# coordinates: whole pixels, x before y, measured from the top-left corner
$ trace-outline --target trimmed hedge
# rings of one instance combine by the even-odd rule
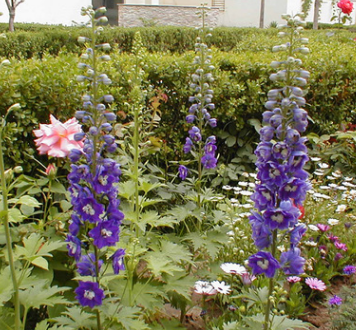
[[[82,27],[67,27],[61,26],[55,29],[52,25],[36,27],[38,25],[29,25],[28,29],[19,29],[12,33],[4,32],[4,38],[0,38],[0,57],[13,58],[11,57],[28,59],[34,57],[41,57],[45,54],[57,55],[61,52],[80,54],[81,46],[77,41],[78,37],[88,34],[87,29]],[[192,28],[178,27],[171,27],[166,27],[125,28],[113,27],[106,27],[100,37],[99,42],[109,42],[113,45],[115,44],[122,52],[130,52],[132,48],[133,39],[136,32],[139,31],[141,35],[143,44],[149,52],[167,52],[183,54],[186,51],[193,50],[197,33],[196,29]],[[213,29],[211,38],[209,42],[214,47],[222,51],[243,51],[247,50],[264,51],[279,42],[276,29],[240,28],[228,28],[221,27]],[[354,38],[355,34],[348,30],[325,30],[321,31],[305,31],[306,36],[315,39],[334,31],[341,38]]]
[[[280,54],[271,53],[269,49],[279,41],[275,38],[276,30],[272,29],[265,31],[254,29],[246,30],[246,35],[233,52],[226,52],[213,48],[213,61],[216,68],[215,72],[214,101],[216,108],[211,114],[219,119],[218,128],[211,131],[218,134],[222,161],[229,162],[236,157],[239,152],[244,161],[251,161],[251,149],[258,138],[253,125],[261,119],[267,92],[274,85],[268,78],[273,71],[268,64],[272,61],[280,58]],[[32,162],[28,155],[35,154],[32,131],[40,123],[48,122],[49,112],[63,120],[72,116],[81,105],[81,97],[87,86],[76,82],[78,56],[65,52],[60,52],[56,57],[44,53],[41,59],[18,60],[12,59],[12,66],[1,69],[0,92],[0,111],[2,115],[11,104],[18,102],[23,106],[22,111],[10,117],[10,126],[5,141],[8,165],[21,164],[27,166],[26,171],[31,171]],[[355,123],[356,87],[356,73],[355,42],[348,33],[342,32],[328,38],[325,32],[312,33],[310,45],[312,53],[305,58],[304,68],[311,72],[310,85],[306,98],[308,103],[306,107],[312,120],[309,130],[319,134],[331,133],[338,129],[342,123],[348,122]],[[145,53],[146,87],[167,94],[168,102],[161,102],[162,122],[156,133],[170,148],[170,159],[180,159],[182,147],[188,128],[184,120],[189,106],[188,99],[190,92],[188,87],[194,53],[188,50],[184,54],[174,53]],[[124,103],[129,103],[128,94],[130,86],[126,75],[134,63],[133,56],[114,47],[111,53],[112,62],[102,64],[114,83],[109,87],[117,102],[116,109],[124,112],[128,111]],[[244,158],[241,150],[247,150]]]

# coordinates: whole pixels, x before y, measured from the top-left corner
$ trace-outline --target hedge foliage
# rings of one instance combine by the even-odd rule
[[[273,70],[269,65],[272,60],[279,59],[281,55],[272,53],[269,49],[280,41],[276,37],[277,30],[244,29],[245,35],[240,36],[241,40],[235,44],[233,51],[224,51],[224,35],[216,33],[214,41],[222,45],[213,48],[213,63],[215,67],[214,101],[216,108],[213,113],[219,120],[218,128],[219,146],[222,161],[228,162],[239,157],[243,161],[251,161],[252,149],[257,141],[255,127],[261,119],[267,92],[274,84],[268,79]],[[26,171],[30,171],[34,163],[29,156],[35,153],[32,131],[41,123],[48,122],[50,112],[63,121],[72,116],[81,105],[81,96],[85,90],[86,86],[77,82],[76,77],[79,72],[77,65],[79,61],[78,55],[70,53],[68,49],[60,51],[56,57],[42,51],[41,58],[22,59],[10,58],[13,65],[1,68],[0,91],[0,114],[4,114],[9,105],[19,102],[23,110],[10,117],[11,121],[5,141],[9,165],[21,164],[27,166]],[[311,40],[310,44],[311,54],[305,58],[304,68],[312,72],[306,97],[308,103],[307,107],[312,122],[308,129],[319,134],[331,133],[338,129],[342,123],[355,122],[356,86],[356,61],[354,36],[350,32],[338,31],[332,36],[326,32],[307,31]],[[167,95],[167,102],[161,101],[159,109],[162,113],[161,124],[156,133],[159,141],[166,141],[171,159],[180,159],[182,147],[188,128],[185,121],[190,93],[189,88],[189,75],[192,71],[192,62],[195,52],[187,50],[183,53],[175,52],[147,52],[145,57],[146,87],[149,91],[147,100],[155,94],[163,93]],[[126,121],[130,120],[128,92],[130,85],[126,74],[133,65],[134,57],[117,46],[111,51],[112,61],[104,64],[113,82],[110,89],[116,100],[116,107],[121,119]],[[172,28],[172,32],[183,35],[180,44],[187,38],[183,29]],[[33,38],[28,38],[28,43],[38,40],[35,33]],[[80,53],[81,47],[76,44],[76,53]],[[135,30],[129,29],[125,32],[127,36]],[[162,43],[169,42],[167,37]],[[18,36],[26,32],[18,32]],[[56,30],[52,33],[62,33]]]
[[[0,56],[8,58],[14,57],[28,59],[34,57],[41,57],[45,54],[57,55],[61,52],[76,53],[80,53],[82,47],[77,42],[78,37],[87,34],[86,27],[73,27],[30,24],[18,24],[15,32],[11,33],[6,31],[7,26],[4,24],[0,24],[0,33],[3,32],[0,41]],[[121,51],[130,52],[132,48],[133,39],[136,32],[139,31],[141,35],[143,43],[149,52],[162,52],[183,53],[188,50],[193,50],[197,33],[196,29],[183,27],[171,27],[141,27],[133,28],[105,27],[104,32],[101,34],[99,42],[109,42],[116,45]],[[277,29],[237,28],[228,28],[220,27],[213,29],[210,44],[221,51],[237,51],[247,49],[251,46],[255,49],[260,50],[266,50],[278,42]],[[350,30],[333,30],[343,38],[350,38],[355,34]],[[320,34],[333,33],[328,30],[321,32],[307,30],[306,35],[311,38],[318,38]]]

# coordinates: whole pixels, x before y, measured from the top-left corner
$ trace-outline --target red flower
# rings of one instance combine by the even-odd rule
[[[340,0],[337,4],[337,6],[341,9],[342,13],[347,14],[345,15],[350,15],[353,9],[353,3],[349,0]]]

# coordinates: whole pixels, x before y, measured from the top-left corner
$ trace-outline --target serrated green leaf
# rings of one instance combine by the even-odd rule
[[[196,280],[193,276],[180,276],[178,275],[182,273],[178,273],[170,279],[164,287],[164,290],[169,293],[171,291],[176,293],[180,295],[189,301],[191,297],[191,289],[194,285]]]
[[[159,253],[155,254],[151,253],[147,256],[147,266],[153,274],[154,276],[158,277],[162,275],[164,273],[168,274],[172,276],[175,274],[173,273],[181,270],[181,268],[173,264],[173,263],[170,259],[165,256],[165,254]]]
[[[161,252],[167,255],[173,262],[178,263],[184,262],[188,263],[192,263],[191,259],[192,255],[189,251],[185,246],[176,244],[172,242],[164,240],[162,240],[161,243]]]
[[[140,180],[140,189],[144,191],[146,194],[150,191],[158,188],[162,186],[163,185],[159,182],[152,183],[142,180]]]
[[[161,227],[165,227],[174,228],[174,225],[177,224],[178,220],[170,216],[163,216],[165,217],[161,217],[154,219],[152,219],[146,223],[148,224],[155,228]]]
[[[120,182],[119,187],[119,195],[124,198],[129,199],[133,196],[134,196],[136,189],[135,182],[131,181],[127,181],[125,182]]]
[[[13,286],[11,278],[11,274],[9,266],[1,270],[0,277],[0,301],[3,303],[8,301],[11,299],[13,292]]]
[[[44,320],[36,324],[36,326],[35,330],[48,330],[49,324],[47,321],[48,320]]]
[[[77,306],[68,307],[66,312],[63,312],[63,316],[58,317],[54,318],[54,321],[58,323],[59,325],[69,327],[69,329],[77,329],[86,328],[91,329],[96,327],[96,322],[95,315],[91,313],[85,312],[81,307]]]
[[[39,308],[43,305],[52,306],[56,304],[65,304],[69,302],[62,296],[54,296],[58,293],[70,289],[69,287],[60,287],[56,286],[48,287],[47,285],[47,281],[40,281],[25,290],[20,290],[19,294],[20,303],[26,307],[26,309],[33,308]]]

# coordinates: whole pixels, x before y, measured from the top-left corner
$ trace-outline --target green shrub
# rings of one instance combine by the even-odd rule
[[[276,44],[275,32],[271,30],[243,29],[244,33],[231,52],[222,51],[225,30],[216,29],[215,41],[220,43],[217,47],[213,47],[213,62],[215,69],[214,101],[216,108],[211,114],[218,119],[218,131],[220,159],[223,162],[253,162],[252,150],[258,138],[255,130],[261,118],[267,93],[274,86],[268,77],[273,71],[268,64],[279,56],[270,52],[270,47]],[[4,113],[8,106],[17,102],[24,107],[20,114],[15,114],[9,119],[12,123],[11,130],[7,136],[8,163],[26,164],[29,171],[33,166],[22,155],[22,148],[26,149],[28,154],[35,153],[33,142],[32,130],[40,123],[48,122],[49,112],[63,120],[72,116],[81,105],[80,96],[86,87],[76,82],[78,56],[61,50],[56,57],[42,52],[42,59],[12,59],[12,66],[2,70],[2,78],[0,82],[0,114]],[[332,133],[339,129],[341,124],[355,122],[356,88],[356,61],[354,51],[355,43],[348,32],[341,31],[329,38],[325,32],[308,31],[312,53],[306,57],[304,67],[311,72],[306,108],[309,112],[311,123],[308,130],[320,135]],[[146,88],[150,90],[149,96],[159,92],[166,94],[168,98],[167,102],[161,102],[159,109],[162,113],[161,124],[156,132],[157,138],[167,142],[168,155],[156,154],[160,161],[166,156],[173,161],[182,157],[182,148],[188,128],[184,120],[189,106],[189,75],[192,71],[194,52],[186,50],[183,54],[176,52],[147,52],[145,56]],[[125,104],[130,103],[128,92],[130,85],[127,74],[134,64],[134,57],[116,46],[111,52],[112,62],[104,63],[113,82],[110,92],[115,96],[117,110],[121,114],[125,113],[126,121],[130,120],[129,108]],[[169,46],[167,34],[147,35],[144,38],[152,37],[151,44]],[[189,39],[185,34],[185,29],[170,28],[178,36],[175,42],[181,46]],[[128,45],[134,30],[127,29],[122,43]],[[152,28],[152,31],[168,31],[168,28]],[[25,32],[18,32],[19,36]]]

